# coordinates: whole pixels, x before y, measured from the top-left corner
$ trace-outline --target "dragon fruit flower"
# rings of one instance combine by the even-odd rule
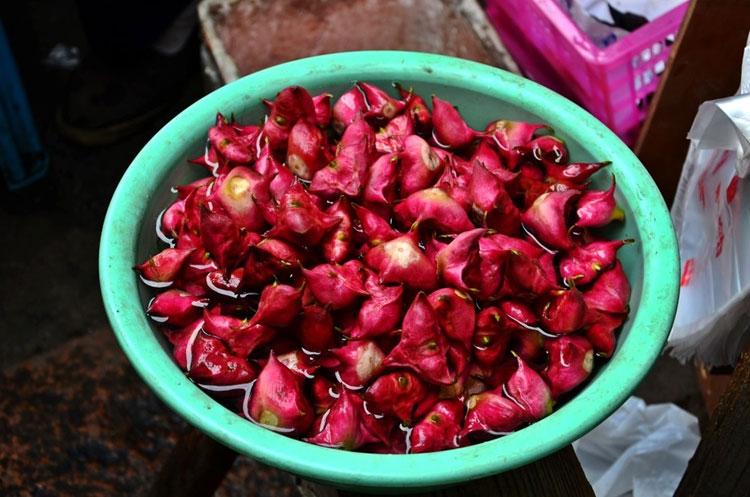
[[[324,93],[313,97],[313,101],[315,114],[315,121],[317,125],[323,128],[327,127],[331,121],[333,115],[332,111],[331,102],[333,95],[329,93]]]
[[[385,366],[384,361],[385,356],[377,343],[371,340],[352,340],[342,347],[333,349],[331,353],[338,361],[336,372],[337,379],[348,388],[354,390],[361,389],[380,374]]]
[[[358,267],[349,261],[343,265],[321,264],[310,270],[303,269],[303,273],[310,288],[317,301],[324,305],[330,305],[333,310],[343,309],[350,306],[361,296],[369,295],[364,286],[363,279]]]
[[[397,172],[400,161],[400,157],[397,154],[389,153],[378,158],[369,168],[362,197],[364,202],[370,204],[374,204],[388,206],[393,203],[396,197]]]
[[[391,97],[381,89],[371,84],[364,82],[358,82],[357,84],[364,94],[368,105],[368,111],[364,114],[367,119],[384,120],[390,120],[402,112],[406,105],[405,102],[397,100]]]
[[[583,297],[588,308],[615,314],[625,314],[629,311],[630,286],[626,275],[619,260],[617,260],[612,268],[603,272],[594,282],[590,288],[584,292]]]
[[[367,389],[364,396],[369,411],[376,414],[390,416],[394,416],[407,426],[412,424],[412,417],[415,406],[427,396],[427,388],[418,376],[406,371],[397,371],[379,377]]]
[[[284,195],[279,207],[277,224],[267,233],[267,237],[278,237],[293,243],[311,246],[317,244],[329,230],[333,229],[340,221],[339,217],[328,215],[321,211],[312,197],[299,183],[295,183]]]
[[[593,368],[594,358],[594,352],[591,343],[580,335],[568,335],[546,341],[546,346],[549,356],[549,362],[542,374],[550,388],[553,398],[557,398],[576,387],[588,378]]]
[[[484,139],[479,144],[469,160],[470,164],[480,163],[485,168],[492,173],[500,175],[509,179],[514,178],[518,173],[513,173],[507,170],[502,162],[502,161],[490,144],[490,140]]]
[[[321,353],[328,349],[333,340],[334,322],[329,306],[308,305],[303,308],[303,312],[300,325],[298,329],[298,337],[303,348],[308,351],[315,353]]]
[[[523,359],[517,356],[518,368],[510,378],[506,385],[507,394],[520,405],[527,413],[531,419],[536,420],[543,418],[551,413],[554,402],[549,388],[540,375],[526,364]]]
[[[461,424],[464,412],[463,403],[455,399],[438,402],[413,429],[409,435],[410,439],[410,453],[420,453],[433,452],[457,447],[458,435],[461,430]]]
[[[405,314],[402,325],[402,332],[400,341],[385,359],[383,363],[385,367],[402,367],[410,369],[419,374],[423,380],[429,383],[439,385],[450,385],[456,380],[449,370],[447,360],[448,343],[440,328],[438,319],[424,293],[420,291]]]
[[[357,116],[367,111],[367,104],[363,93],[359,87],[355,86],[340,97],[333,106],[333,127],[340,135],[354,121]]]
[[[441,176],[435,184],[435,188],[438,188],[448,194],[464,211],[468,211],[471,207],[472,203],[470,188],[471,179],[472,175],[471,172],[462,174],[452,165],[452,159],[446,159],[446,165]]]
[[[325,377],[321,375],[317,375],[308,382],[310,395],[308,397],[315,410],[315,415],[321,415],[331,407],[339,396],[341,392],[341,388]]]
[[[372,268],[377,270],[381,283],[403,283],[411,288],[427,290],[431,290],[437,287],[437,281],[436,268],[427,258],[417,245],[415,234],[410,232],[394,239],[380,244],[372,248],[365,257],[365,263]]]
[[[317,419],[313,430],[316,434],[311,437],[303,439],[307,442],[326,447],[352,451],[359,448],[366,444],[379,441],[363,425],[362,417],[366,414],[361,409],[361,399],[354,393],[344,390],[335,401],[329,410]]]
[[[298,349],[288,352],[277,357],[278,360],[291,371],[298,375],[302,380],[314,378],[315,373],[319,367],[311,356]]]
[[[585,183],[589,177],[599,170],[611,164],[610,160],[596,163],[572,163],[564,166],[560,166],[546,162],[544,163],[548,177],[554,180],[566,181],[581,184]]]
[[[457,110],[448,102],[440,99],[436,96],[432,95],[433,112],[432,117],[434,129],[434,136],[437,142],[447,148],[454,149],[461,149],[470,144],[470,142],[483,134],[470,128],[461,117]]]
[[[485,130],[485,133],[489,134],[498,151],[505,161],[509,170],[516,170],[522,160],[523,156],[517,149],[531,141],[536,131],[542,129],[551,130],[551,128],[545,125],[511,121],[503,119],[490,123]]]
[[[265,287],[262,292],[260,298],[257,311],[250,321],[251,324],[261,324],[274,327],[284,327],[289,325],[294,321],[301,310],[302,289],[282,284],[274,284]]]
[[[228,124],[226,120],[221,114],[217,114],[216,125],[211,127],[208,132],[208,140],[212,149],[229,161],[239,164],[249,164],[254,158],[254,151],[250,145],[242,138],[232,126]]]
[[[484,236],[478,241],[479,251],[479,271],[482,276],[478,285],[479,293],[475,296],[481,301],[488,301],[495,300],[504,283],[506,270],[505,268],[510,256],[510,251],[503,248],[493,241],[491,237]]]
[[[238,268],[228,273],[226,271],[218,270],[212,271],[205,276],[206,287],[214,293],[211,295],[221,300],[234,300],[240,298],[240,289],[244,276],[244,268]]]
[[[539,313],[541,323],[544,329],[549,332],[556,334],[566,334],[571,333],[580,329],[584,326],[588,310],[582,293],[576,288],[572,280],[568,289],[553,291],[549,301],[548,299]]]
[[[365,289],[371,296],[363,303],[358,315],[356,330],[352,335],[353,339],[376,338],[394,329],[400,321],[401,317],[402,299],[404,290],[402,285],[394,286],[382,286],[377,283],[378,276],[373,273],[365,281]]]
[[[416,135],[410,135],[404,139],[404,150],[400,153],[401,161],[401,169],[399,181],[401,190],[402,197],[406,197],[418,191],[425,189],[432,185],[441,174],[444,163],[425,140]]]
[[[412,116],[415,126],[417,132],[423,135],[430,133],[433,127],[432,116],[426,103],[422,97],[414,92],[412,88],[406,90],[398,84],[396,84],[402,99],[407,102],[406,110],[405,112]]]
[[[625,319],[625,315],[614,315],[604,312],[593,310],[589,310],[589,319],[591,323],[584,331],[584,335],[592,345],[598,356],[605,357],[611,357],[615,349],[616,343],[615,331],[621,326]]]
[[[248,250],[248,246],[245,239],[245,235],[234,222],[231,218],[217,211],[210,211],[202,206],[200,221],[200,237],[205,248],[222,269],[229,272],[241,260]]]
[[[256,422],[272,430],[292,436],[297,436],[306,432],[314,420],[314,411],[302,390],[301,383],[299,376],[290,370],[279,361],[272,352],[265,366],[258,376],[253,388],[249,409],[250,417]]]
[[[404,149],[404,140],[406,137],[414,134],[414,125],[412,115],[405,113],[390,120],[384,127],[377,131],[376,136],[375,148],[378,153],[386,154],[397,153]]]
[[[268,188],[269,180],[265,178],[250,168],[242,166],[236,166],[226,176],[218,178],[212,189],[211,195],[207,197],[209,201],[214,201],[219,204],[237,226],[250,232],[260,231],[266,224],[262,206],[270,201],[270,194]]]
[[[364,207],[355,204],[354,207],[361,226],[371,245],[376,246],[394,239],[400,236],[400,233],[394,230],[386,220]]]
[[[506,281],[510,281],[515,290],[524,293],[530,293],[535,296],[544,295],[559,288],[556,281],[551,281],[544,269],[539,262],[518,251],[510,250],[509,260],[506,266]]]
[[[207,183],[195,189],[185,197],[185,214],[184,219],[186,227],[191,231],[199,234],[200,226],[201,211],[207,203],[207,191],[211,183]]]
[[[445,192],[438,188],[428,188],[411,194],[394,208],[394,213],[398,221],[407,228],[416,223],[424,223],[428,222],[440,232],[455,233],[473,229],[474,227],[463,208]]]
[[[552,135],[545,135],[533,139],[525,145],[520,147],[523,151],[527,151],[535,159],[543,163],[552,163],[558,165],[562,165],[567,164],[569,157],[568,151],[566,146],[564,140]]]
[[[328,216],[335,217],[339,217],[340,221],[332,231],[325,235],[321,241],[321,246],[323,255],[326,260],[332,263],[342,263],[348,259],[353,250],[353,229],[350,203],[346,197],[340,197],[337,201],[328,208],[325,212]]]
[[[146,312],[152,319],[160,323],[172,326],[184,327],[195,321],[201,314],[202,308],[208,304],[208,300],[194,296],[184,291],[176,289],[172,289],[161,293],[154,297],[149,304]]]
[[[578,220],[575,225],[581,228],[594,228],[604,226],[615,220],[623,221],[624,217],[624,211],[617,206],[614,196],[616,182],[613,174],[611,187],[607,191],[590,190],[583,193],[578,202],[577,212]]]
[[[478,224],[508,235],[516,235],[520,228],[520,213],[500,180],[480,163],[475,162],[470,187],[470,192],[472,200],[472,216]]]
[[[287,144],[286,165],[292,173],[305,180],[311,180],[316,172],[328,164],[332,158],[328,148],[328,142],[325,134],[319,127],[304,120],[299,120],[291,129]]]
[[[260,324],[251,324],[245,320],[220,314],[218,307],[212,311],[204,310],[203,316],[204,320],[203,329],[208,333],[221,339],[236,356],[246,358],[258,347],[271,342],[276,336],[276,329]]]
[[[527,421],[526,412],[516,403],[504,397],[497,389],[471,396],[466,404],[468,410],[464,422],[464,427],[459,435],[463,438],[473,434],[487,433],[493,435],[504,434],[515,430]]]
[[[434,311],[441,328],[449,339],[463,344],[466,348],[470,347],[476,320],[476,313],[474,301],[468,294],[452,288],[443,288],[429,294],[428,300]]]
[[[626,244],[633,243],[634,239],[624,239],[626,240],[597,241],[581,246],[577,246],[566,253],[560,258],[559,269],[561,277],[566,280],[573,280],[578,285],[585,285],[596,279],[600,273],[610,267],[615,262],[617,250]]]
[[[506,318],[503,312],[497,307],[487,307],[479,312],[477,316],[475,333],[472,338],[474,359],[480,365],[486,367],[490,367],[499,362],[500,358],[504,355],[511,337],[511,332],[506,322]]]
[[[538,241],[547,246],[554,249],[568,250],[575,247],[571,239],[567,222],[567,217],[573,202],[582,194],[574,189],[561,192],[548,192],[541,195],[535,200],[531,207],[522,214],[521,219],[524,226],[535,236]]]
[[[253,366],[244,359],[229,352],[224,344],[218,338],[210,336],[201,331],[195,338],[191,351],[191,362],[186,375],[198,384],[223,386],[246,384],[256,378],[257,372]]]
[[[480,272],[479,239],[485,234],[486,230],[482,228],[477,228],[460,234],[447,246],[439,252],[436,257],[438,274],[446,286],[452,286],[461,290],[474,293],[478,292],[483,276]]]
[[[191,249],[167,248],[150,258],[144,263],[132,268],[138,271],[146,282],[150,282],[150,286],[154,286],[160,288],[170,286],[177,277],[187,260],[194,250]]]
[[[171,204],[163,213],[161,217],[161,223],[160,228],[163,234],[168,237],[173,239],[177,238],[183,224],[184,224],[185,208],[185,201],[179,199]]]
[[[357,119],[346,129],[339,144],[338,153],[328,165],[315,173],[310,187],[310,191],[328,198],[335,198],[341,195],[346,195],[353,198],[359,197],[365,183],[367,171],[374,150],[375,134],[371,127],[362,119]]]
[[[312,124],[316,123],[315,105],[311,96],[306,89],[299,86],[291,86],[282,90],[273,102],[263,101],[270,109],[268,118],[262,128],[262,134],[268,141],[272,149],[284,149],[292,128],[299,120],[304,120]]]

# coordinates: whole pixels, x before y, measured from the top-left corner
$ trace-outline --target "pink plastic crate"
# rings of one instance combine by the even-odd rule
[[[599,49],[554,0],[486,0],[487,14],[513,58],[528,77],[576,101],[607,125],[629,145],[634,145],[660,76],[664,71],[669,53],[687,8],[687,2],[638,29],[604,49]]]

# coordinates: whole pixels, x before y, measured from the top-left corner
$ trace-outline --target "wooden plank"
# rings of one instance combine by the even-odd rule
[[[213,495],[215,491],[221,483],[235,460],[237,453],[212,439],[193,427],[189,425],[182,434],[165,464],[157,475],[148,495],[152,497],[205,497]]]
[[[595,497],[571,445],[563,449],[535,462],[517,469],[462,485],[425,493],[412,494],[416,497],[463,497],[467,496],[488,497]],[[303,497],[368,497],[371,495],[333,489],[303,480],[298,487]]]
[[[692,0],[660,84],[636,145],[635,151],[656,182],[669,205],[673,200],[688,145],[686,136],[700,104],[705,101],[734,95],[739,85],[742,52],[747,39],[750,16],[750,0]]]
[[[676,492],[674,497],[723,496],[750,496],[750,425],[748,421],[750,417],[750,352],[746,352],[742,357],[719,404],[710,420],[707,432],[698,447]]]

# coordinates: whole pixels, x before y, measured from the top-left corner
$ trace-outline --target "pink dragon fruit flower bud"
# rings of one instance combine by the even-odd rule
[[[443,288],[433,292],[428,296],[428,300],[435,313],[441,328],[449,339],[463,344],[466,348],[470,347],[474,331],[476,319],[475,303],[468,294],[452,288]]]
[[[216,201],[224,210],[237,226],[251,232],[256,232],[262,230],[266,224],[261,205],[270,201],[270,194],[268,188],[269,180],[265,178],[250,168],[242,166],[236,166],[226,176],[218,178],[212,189],[211,195],[207,197],[210,201]]]
[[[200,221],[200,234],[203,245],[220,267],[227,271],[231,270],[247,251],[247,246],[242,233],[236,224],[227,216],[217,211],[210,211],[202,206]]]
[[[589,321],[592,323],[584,330],[584,334],[592,345],[598,356],[605,357],[611,357],[614,351],[616,343],[615,331],[624,323],[625,315],[614,315],[604,312],[593,310],[589,310]]]
[[[380,374],[385,366],[384,361],[385,355],[376,343],[371,340],[352,340],[342,347],[333,349],[331,353],[338,361],[335,374],[338,380],[348,388],[354,390],[361,389]]]
[[[427,388],[419,377],[407,371],[396,371],[379,377],[367,389],[364,396],[367,408],[372,413],[389,416],[394,416],[407,426],[412,424],[412,417],[415,406],[427,396]]]
[[[401,320],[402,299],[404,290],[402,285],[394,286],[382,286],[377,283],[378,277],[373,272],[365,281],[365,287],[371,297],[364,302],[358,315],[357,326],[351,337],[355,339],[376,338],[394,329]]]
[[[212,175],[218,174],[220,167],[218,154],[213,146],[209,143],[205,148],[204,153],[199,157],[188,159],[188,163],[201,165],[203,167]],[[182,199],[185,197],[179,193],[179,186],[178,188],[178,198]],[[220,172],[224,173],[227,171],[222,171]],[[207,180],[211,178],[203,178]]]
[[[550,389],[540,375],[526,364],[523,359],[517,356],[518,364],[518,368],[510,378],[506,385],[506,389],[509,396],[521,406],[532,420],[537,420],[551,414],[554,403]]]
[[[594,228],[604,226],[615,220],[622,221],[624,218],[624,212],[621,208],[617,206],[614,196],[615,188],[615,178],[613,174],[612,179],[612,183],[609,189],[605,191],[593,190],[587,191],[579,198],[577,212],[578,220],[575,225],[582,228]]]
[[[498,363],[501,357],[504,356],[509,342],[511,338],[511,331],[507,325],[506,318],[503,312],[498,308],[493,306],[483,309],[477,316],[475,332],[472,339],[473,347],[473,353],[475,361],[482,366],[486,367],[490,367]]]
[[[490,144],[491,139],[483,139],[476,148],[469,161],[470,164],[474,164],[478,162],[491,173],[496,174],[501,178],[505,177],[509,180],[516,177],[516,173],[512,173],[506,169],[502,161]]]
[[[364,114],[368,119],[383,120],[390,120],[402,112],[406,105],[403,101],[397,100],[391,97],[381,89],[371,84],[364,82],[358,82],[357,84],[364,94],[368,105],[368,111]]]
[[[168,237],[173,239],[177,238],[183,224],[184,224],[185,210],[185,201],[178,199],[165,210],[161,216],[161,223],[160,228],[163,234]]]
[[[369,242],[372,246],[376,246],[400,236],[400,233],[394,230],[386,220],[364,207],[354,204],[354,208],[360,223],[362,229],[369,240]]]
[[[540,195],[534,202],[531,207],[522,214],[521,219],[524,226],[535,236],[538,241],[548,247],[555,249],[568,250],[574,247],[573,241],[571,240],[567,218],[573,203],[581,194],[575,190],[569,190],[561,192],[550,192]]]
[[[326,376],[318,375],[308,382],[310,395],[309,399],[315,410],[316,416],[322,414],[330,408],[339,397],[341,392],[341,388],[325,377]]]
[[[610,267],[615,262],[617,250],[626,244],[633,243],[634,239],[624,239],[626,240],[597,241],[581,246],[577,246],[570,250],[561,257],[559,264],[560,275],[563,279],[575,281],[576,285],[585,285],[597,278],[600,273]]]
[[[265,366],[258,376],[253,388],[249,409],[250,417],[256,422],[272,430],[291,436],[297,436],[306,432],[314,420],[314,411],[302,390],[300,378],[280,362],[272,352]]]
[[[470,187],[472,173],[461,174],[448,162],[441,176],[435,184],[435,187],[440,189],[447,193],[464,211],[468,211],[471,207],[472,203]]]
[[[214,179],[212,177],[210,180],[202,183],[195,188],[182,190],[178,186],[178,196],[182,196],[182,191],[189,190],[184,196],[185,204],[185,222],[191,230],[198,230],[200,226],[200,212],[201,206],[206,204],[207,200],[207,191],[209,186],[213,183]]]
[[[378,439],[370,434],[363,425],[362,418],[365,414],[361,407],[361,399],[354,393],[344,390],[328,411],[318,418],[314,427],[315,436],[303,439],[307,442],[326,447],[352,451],[359,448],[366,444],[378,441]]]
[[[332,113],[331,100],[334,96],[329,93],[324,93],[313,97],[313,101],[315,113],[315,121],[317,125],[323,128],[327,127],[330,123],[332,118]]]
[[[413,429],[409,435],[410,439],[410,453],[420,453],[433,452],[458,447],[458,435],[461,430],[461,424],[464,412],[464,404],[457,400],[446,400],[437,403]]]
[[[301,310],[302,289],[282,284],[266,285],[261,294],[257,311],[249,323],[254,324],[261,324],[274,327],[284,327],[290,325],[295,319]]]
[[[590,288],[584,292],[583,297],[587,306],[592,309],[615,314],[624,314],[629,311],[630,287],[627,277],[619,260],[617,260],[612,268],[602,273],[594,282]]]
[[[254,158],[254,150],[240,139],[235,129],[227,123],[221,114],[217,115],[216,125],[211,127],[208,132],[208,140],[212,148],[229,161],[240,164],[249,164]]]
[[[255,379],[257,375],[256,369],[243,358],[236,356],[228,351],[225,345],[218,338],[210,336],[203,332],[199,332],[192,343],[190,359],[186,373],[188,377],[200,385],[235,385],[246,384]]]
[[[406,112],[411,115],[415,124],[416,131],[422,135],[426,135],[430,133],[433,127],[432,120],[432,116],[428,107],[424,99],[413,91],[413,87],[407,90],[396,84],[402,99],[407,102]]]
[[[485,236],[479,239],[479,272],[481,276],[478,287],[479,291],[476,296],[479,301],[491,301],[496,299],[505,281],[505,268],[510,256],[510,251],[502,248],[488,237]]]
[[[315,377],[315,373],[319,367],[315,362],[313,357],[298,349],[296,349],[289,352],[282,354],[277,357],[278,360],[291,371],[298,375],[304,382],[304,379],[311,379]]]
[[[406,137],[414,134],[414,126],[412,117],[408,112],[391,119],[384,127],[377,131],[376,136],[375,148],[378,153],[386,154],[397,153],[404,149],[404,140]]]
[[[551,281],[538,260],[535,260],[524,254],[515,250],[510,250],[509,260],[506,266],[506,281],[510,281],[515,290],[521,293],[530,293],[535,296],[548,294],[550,292],[559,289],[556,281]]]
[[[437,287],[436,267],[427,258],[417,245],[415,234],[411,232],[394,239],[380,244],[372,248],[365,257],[365,263],[378,272],[381,283],[403,283],[407,286],[416,289],[431,290]]]
[[[362,119],[357,119],[345,130],[339,145],[339,149],[337,154],[329,164],[315,173],[310,187],[310,191],[328,198],[335,198],[341,195],[346,195],[353,198],[359,197],[365,182],[368,168],[374,150],[375,134],[371,127]]]
[[[537,326],[539,322],[538,318],[532,307],[522,301],[514,300],[506,300],[499,305],[503,313],[512,321],[519,325],[518,329],[529,329]]]
[[[352,305],[359,297],[368,295],[363,283],[362,275],[356,266],[350,262],[343,265],[321,264],[310,270],[303,269],[303,273],[310,288],[317,301],[324,305],[331,305],[333,310],[343,309]]]
[[[367,111],[367,104],[363,93],[359,87],[355,86],[340,97],[333,106],[333,128],[340,134],[354,121],[357,116]]]
[[[204,320],[203,329],[208,333],[217,337],[227,344],[232,353],[239,357],[246,358],[258,347],[271,342],[276,336],[276,329],[260,324],[250,324],[246,321],[230,316],[222,315],[218,307],[210,311],[204,310]]]
[[[610,160],[596,163],[573,163],[563,166],[559,166],[553,163],[545,162],[544,164],[548,176],[555,180],[559,180],[582,184],[586,182],[590,176],[599,170],[611,164]]]
[[[416,135],[410,135],[404,139],[404,150],[400,153],[401,161],[401,168],[399,181],[401,190],[402,197],[406,197],[420,190],[430,187],[440,175],[445,164],[425,140]]]
[[[435,232],[430,236],[423,237],[422,241],[424,248],[425,255],[430,262],[436,267],[437,265],[437,254],[449,244],[440,240],[444,239],[448,241],[452,240],[453,236],[447,236],[439,237]]]
[[[470,192],[472,200],[472,216],[476,223],[505,234],[516,235],[520,229],[520,213],[503,185],[495,175],[490,172],[480,163],[475,163],[470,186]]]
[[[316,172],[328,164],[332,158],[328,145],[327,137],[319,127],[304,120],[299,120],[291,129],[288,140],[286,159],[286,165],[292,173],[305,180],[311,180]]]
[[[557,398],[576,387],[588,378],[593,368],[594,354],[593,348],[586,338],[579,335],[567,335],[554,339],[550,339],[545,342],[549,357],[549,362],[542,374],[551,390],[553,398]]]
[[[479,384],[469,381],[467,384],[465,395],[470,396],[489,390],[495,389],[501,391],[503,387],[517,369],[517,361],[512,355],[506,354],[504,359],[493,365],[488,367],[482,366],[473,361],[468,369],[469,377],[482,383]]]
[[[200,315],[203,309],[208,303],[208,299],[203,299],[192,295],[184,291],[176,289],[172,289],[161,293],[155,296],[149,304],[146,312],[156,322],[172,326],[184,327],[195,321]]]
[[[244,275],[244,268],[238,268],[228,273],[223,270],[218,270],[212,271],[206,275],[205,281],[208,289],[212,291],[214,297],[222,300],[239,298],[240,290]]]
[[[412,370],[419,374],[423,380],[429,383],[439,385],[451,385],[455,380],[454,376],[449,370],[447,360],[448,343],[440,328],[438,319],[424,293],[420,291],[405,314],[402,325],[402,332],[400,341],[385,359],[383,364],[387,367],[404,367]]]
[[[299,183],[295,183],[284,195],[279,207],[277,224],[267,233],[267,237],[278,237],[293,243],[310,246],[317,245],[326,233],[337,225],[340,221],[339,217],[326,215],[316,204],[312,197]]]
[[[143,280],[150,286],[161,288],[170,286],[177,277],[183,267],[189,256],[193,253],[194,249],[167,248],[150,258],[145,262],[132,268],[141,274]]]
[[[411,194],[394,208],[394,214],[403,227],[409,228],[415,223],[428,223],[440,232],[457,233],[475,228],[463,208],[445,192],[438,188],[428,188]]]
[[[552,163],[558,165],[562,165],[567,164],[569,157],[568,151],[564,141],[557,137],[550,135],[546,135],[535,138],[525,145],[520,147],[523,151],[528,153],[535,159],[543,163]]]
[[[273,102],[265,102],[270,110],[268,118],[262,129],[263,136],[267,138],[272,149],[284,149],[292,127],[301,119],[315,125],[316,119],[315,106],[311,95],[303,88],[299,86],[291,86],[282,90]]]
[[[413,419],[421,419],[441,400],[440,395],[440,388],[428,388],[427,393],[423,400],[417,403],[414,409]]]
[[[304,349],[313,353],[320,353],[326,351],[333,341],[334,322],[329,306],[309,305],[303,308],[303,313],[300,325],[297,333],[301,344]]]
[[[527,421],[526,413],[518,404],[502,396],[501,392],[494,390],[471,396],[466,403],[468,409],[464,423],[464,427],[459,435],[463,438],[472,435],[488,434],[496,436],[515,431],[520,426]]]
[[[467,292],[478,293],[483,276],[480,271],[479,240],[487,231],[482,228],[477,228],[460,234],[446,247],[439,252],[436,257],[438,275],[445,284]]]
[[[496,247],[496,250],[508,251],[513,250],[521,253],[532,259],[538,259],[545,253],[544,249],[535,244],[530,243],[524,239],[505,235],[500,233],[488,235],[483,239]]]
[[[340,197],[337,201],[328,208],[325,212],[328,216],[335,217],[339,217],[340,221],[332,231],[325,235],[321,241],[321,247],[324,259],[332,263],[341,263],[348,259],[353,250],[353,228],[350,203],[346,197]]]
[[[551,128],[545,125],[511,121],[503,119],[490,123],[484,131],[490,135],[500,154],[506,162],[507,167],[511,170],[516,170],[522,159],[522,154],[516,149],[531,141],[536,131],[542,129],[551,130]]]
[[[584,326],[587,314],[587,307],[583,295],[575,286],[576,285],[570,281],[570,288],[563,290],[555,290],[550,297],[544,304],[539,313],[542,326],[546,331],[556,334],[566,334],[571,333],[580,329]]]
[[[398,154],[389,153],[380,157],[370,166],[364,188],[362,198],[367,203],[388,206],[393,203],[396,197],[397,172],[400,161]]]
[[[513,330],[511,341],[508,348],[519,357],[528,363],[536,365],[542,364],[546,360],[545,339],[544,335],[535,330],[522,328]]]
[[[299,265],[307,263],[310,259],[310,254],[302,248],[277,238],[262,238],[254,247],[258,253],[267,254],[272,262],[274,267],[279,271],[297,269]]]
[[[482,133],[476,131],[470,128],[461,117],[458,111],[450,103],[432,95],[433,112],[432,117],[434,128],[434,136],[437,142],[447,148],[454,149],[461,149],[470,144],[473,139],[482,136]]]

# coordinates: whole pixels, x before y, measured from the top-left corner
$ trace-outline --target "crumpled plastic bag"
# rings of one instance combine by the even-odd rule
[[[740,354],[750,342],[750,231],[750,86],[750,45],[745,50],[740,95],[707,102],[701,105],[688,135],[691,143],[681,176],[671,213],[677,236],[683,266],[678,308],[667,346],[673,356],[683,361],[693,358],[701,360],[708,366],[735,364]]]
[[[596,428],[574,443],[573,447],[585,473],[597,497],[672,497],[700,440],[698,421],[696,417],[673,404],[656,404],[647,406],[643,400],[637,397],[631,397],[614,413]]]

